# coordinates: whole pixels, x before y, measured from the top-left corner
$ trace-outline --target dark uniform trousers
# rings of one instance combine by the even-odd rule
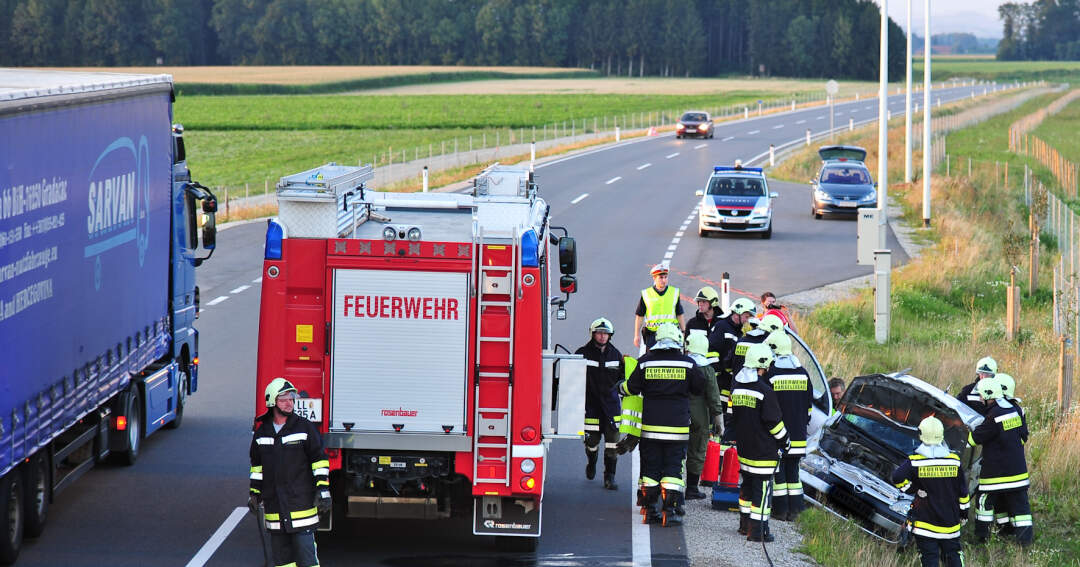
[[[682,480],[684,471],[687,447],[687,442],[665,441],[643,438],[639,443],[642,473],[644,477],[650,481],[658,481],[664,490],[674,490],[678,492],[683,492]]]
[[[793,516],[801,512],[804,506],[802,485],[800,479],[799,472],[802,455],[786,455],[780,461],[773,493],[773,514],[782,519],[789,514]]]
[[[319,562],[315,540],[315,530],[311,529],[294,533],[276,532],[271,531],[271,548],[275,567],[294,566],[318,566]]]
[[[771,495],[768,487],[773,475],[763,475],[755,474],[740,470],[741,482],[739,495],[740,513],[749,514],[749,518],[752,522],[767,523],[771,514]]]
[[[939,539],[920,535],[914,535],[915,541],[920,554],[922,567],[940,567],[943,558],[947,567],[964,567],[964,562],[960,538]]]
[[[601,438],[604,440],[604,455],[605,461],[615,460],[618,456],[617,449],[617,444],[619,440],[619,428],[609,419],[601,419],[599,425],[600,431],[586,431],[584,440],[586,451],[591,454],[595,454],[599,452]]]

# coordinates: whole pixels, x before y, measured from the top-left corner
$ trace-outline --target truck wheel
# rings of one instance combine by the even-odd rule
[[[117,431],[113,434],[118,436],[119,443],[114,452],[116,461],[121,465],[130,466],[136,462],[141,448],[142,435],[141,412],[141,402],[138,387],[133,384],[123,395],[123,414],[127,419],[127,426],[125,431]]]
[[[177,429],[182,424],[186,402],[187,389],[189,382],[187,370],[178,370],[179,377],[177,386],[176,405],[176,411],[175,418],[164,426],[168,429]]]
[[[4,498],[0,506],[0,524],[6,528],[0,538],[0,563],[10,564],[15,562],[19,554],[24,530],[23,486],[21,470],[16,469],[11,471],[0,480],[0,497]]]
[[[25,469],[25,522],[24,533],[26,537],[35,538],[44,532],[49,506],[51,481],[50,477],[49,462],[44,455],[39,453],[30,460]]]
[[[539,541],[538,537],[497,536],[496,536],[496,547],[501,551],[523,553],[531,553],[536,551]]]

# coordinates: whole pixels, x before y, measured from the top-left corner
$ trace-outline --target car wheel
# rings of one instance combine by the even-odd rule
[[[815,211],[813,214],[814,218],[818,220],[822,219],[824,215]]]
[[[700,225],[697,230],[699,237],[704,238],[708,237],[708,231],[705,231]]]
[[[761,233],[761,238],[764,239],[771,239],[772,233],[772,228],[771,221],[769,227],[765,232]]]
[[[676,135],[676,139],[681,139],[682,136],[678,134]]]

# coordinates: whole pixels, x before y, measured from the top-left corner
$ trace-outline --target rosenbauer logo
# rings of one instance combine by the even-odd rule
[[[419,414],[417,410],[406,410],[400,407],[396,409],[381,409],[381,416],[388,416],[395,417],[393,416],[415,417]]]
[[[343,318],[411,319],[440,320],[459,320],[459,300],[451,297],[429,297],[374,295],[343,295]]]

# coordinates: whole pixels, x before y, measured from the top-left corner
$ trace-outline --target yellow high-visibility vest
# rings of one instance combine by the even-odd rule
[[[671,286],[666,287],[664,295],[658,294],[653,286],[642,290],[641,295],[646,308],[646,312],[643,322],[643,327],[654,332],[663,323],[679,324],[676,315],[676,308],[680,295],[679,289]]]

